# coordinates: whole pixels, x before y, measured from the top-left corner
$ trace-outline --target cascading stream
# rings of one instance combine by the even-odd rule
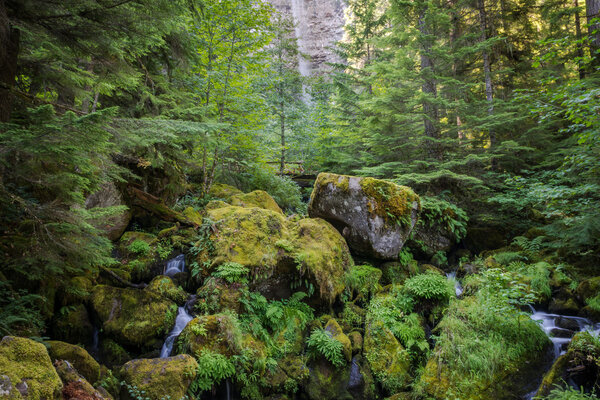
[[[165,267],[164,274],[171,277],[178,273],[185,271],[185,254],[180,254],[172,259],[168,260]]]
[[[462,295],[463,291],[462,285],[461,285],[456,276],[457,271],[454,271],[447,273],[446,276],[449,280],[454,282],[455,293],[456,297],[460,297]]]
[[[187,325],[194,317],[188,312],[187,307],[188,302],[185,306],[178,308],[178,312],[176,317],[175,324],[173,328],[167,337],[161,349],[160,358],[164,358],[169,357],[172,351],[173,346],[176,339]]]

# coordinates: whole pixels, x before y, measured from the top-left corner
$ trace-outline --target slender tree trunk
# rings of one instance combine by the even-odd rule
[[[452,29],[450,39],[450,43],[453,48],[460,34],[460,20],[459,15],[460,11],[458,10],[452,14]],[[464,138],[464,131],[461,130],[462,122],[460,116],[457,111],[455,119],[457,128],[457,134],[460,144]],[[452,65],[452,72],[454,79],[457,79],[458,71],[458,63],[461,61],[457,58],[454,58]],[[456,3],[454,0],[451,4],[452,9],[455,9]],[[455,101],[461,100],[459,98],[455,97]]]
[[[593,65],[596,66],[600,65],[600,54],[598,53],[600,50],[600,23],[592,21],[595,19],[600,18],[600,0],[586,0],[586,16],[588,24],[588,31],[590,38],[590,53],[593,59]]]
[[[420,59],[422,78],[423,79],[422,90],[425,96],[423,101],[424,123],[425,135],[432,140],[427,143],[430,155],[435,158],[441,158],[441,154],[437,140],[439,138],[438,121],[439,119],[438,108],[434,101],[437,96],[437,86],[434,74],[434,65],[430,56],[431,52],[431,42],[429,30],[425,20],[426,7],[424,4],[419,16],[418,26],[422,42]]]
[[[578,42],[577,45],[576,55],[578,59],[577,65],[578,63],[579,78],[584,80],[585,76],[585,72],[582,63],[583,57],[584,57],[582,45],[579,41],[580,41],[582,37],[581,24],[580,20],[578,0],[574,0],[575,14],[575,18],[576,38]]]
[[[285,157],[286,153],[285,148],[286,144],[285,139],[285,124],[284,105],[282,101],[281,106],[280,124],[281,136],[281,147],[280,170],[280,175],[282,176],[284,175],[285,165]]]
[[[19,50],[20,36],[20,31],[16,29],[10,24],[4,0],[0,0],[0,122],[6,122],[10,119],[13,103],[13,95],[11,92],[14,86],[17,69],[17,63]]]
[[[483,63],[485,82],[485,92],[488,105],[488,114],[492,115],[494,111],[493,94],[493,87],[492,83],[490,59],[488,50],[484,47],[483,52]],[[487,41],[487,17],[484,0],[478,0],[478,8],[480,20],[481,40],[483,42]],[[490,147],[494,148],[496,144],[496,136],[492,129],[489,130]]]

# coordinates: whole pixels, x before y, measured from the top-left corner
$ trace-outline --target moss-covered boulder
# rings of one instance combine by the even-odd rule
[[[148,285],[144,290],[148,291],[152,291],[159,294],[159,295],[176,303],[179,305],[183,305],[186,301],[189,296],[185,290],[179,286],[176,286],[172,279],[167,276],[159,275],[154,278]]]
[[[228,203],[234,206],[238,206],[242,207],[251,208],[255,207],[270,210],[282,214],[284,213],[276,202],[267,192],[261,190],[257,190],[249,193],[233,195],[229,200]]]
[[[113,340],[109,338],[104,338],[100,343],[100,351],[102,355],[102,362],[110,368],[117,366],[121,366],[132,359],[131,355],[120,345]]]
[[[207,350],[227,356],[237,354],[241,351],[243,337],[230,313],[207,315],[194,318],[185,327],[177,340],[179,351],[195,355],[205,350]]]
[[[195,359],[188,355],[183,354],[172,357],[151,359],[136,359],[128,362],[121,368],[120,373],[127,385],[135,392],[144,392],[144,396],[153,399],[161,399],[166,398],[177,400],[184,398],[191,383],[196,377],[198,365]],[[121,399],[131,399],[128,388],[124,387],[121,393]]]
[[[352,359],[352,362],[341,368],[336,368],[330,363],[323,359],[315,360],[309,364],[309,379],[303,387],[306,396],[311,400],[335,400],[339,399],[356,400],[367,400],[381,398],[377,395],[371,373],[367,365],[357,356]]]
[[[26,338],[6,336],[0,341],[0,398],[10,400],[14,399],[49,400],[60,399],[63,385],[56,371],[53,366],[49,355],[44,345]]]
[[[420,199],[410,188],[382,180],[325,173],[321,173],[317,178],[308,208],[309,216],[322,218],[332,223],[343,235],[352,249],[358,253],[381,259],[392,260],[397,258],[399,252],[408,238],[417,221],[420,210]]]
[[[575,292],[578,300],[583,304],[585,304],[585,301],[596,296],[600,293],[600,276],[598,277],[591,278],[583,281],[579,284]]]
[[[160,346],[164,334],[170,330],[174,323],[178,306],[170,300],[151,290],[144,290],[129,288],[119,288],[103,285],[99,285],[94,288],[92,296],[92,307],[102,323],[102,327],[105,334],[122,344],[140,347],[149,347]]]
[[[59,341],[47,341],[49,355],[53,361],[60,360],[64,360],[69,361],[82,376],[89,382],[94,383],[100,379],[101,375],[101,368],[98,362],[83,348],[79,346]]]
[[[213,314],[227,309],[239,314],[241,305],[242,291],[247,285],[236,282],[229,283],[222,279],[211,277],[205,281],[204,285],[197,290],[194,307],[204,313]]]
[[[69,361],[63,360],[58,360],[53,364],[64,385],[62,392],[62,400],[112,400],[113,398],[104,391],[100,391],[94,388],[78,371]]]
[[[331,302],[344,290],[343,276],[345,271],[353,263],[346,242],[335,229],[324,220],[316,219],[286,220],[282,214],[267,209],[229,206],[207,211],[211,220],[218,221],[217,231],[212,237],[215,249],[211,267],[204,273],[208,274],[214,268],[227,262],[239,263],[250,270],[251,278],[250,287],[270,298],[287,298],[291,293],[291,284],[302,285],[302,290],[318,294],[321,299]],[[198,263],[206,260],[206,255],[200,254]]]
[[[410,360],[408,352],[400,343],[389,329],[381,321],[370,321],[366,326],[363,348],[365,357],[376,380],[391,394],[406,388],[411,381],[410,370]]]
[[[59,339],[71,343],[79,343],[87,345],[92,343],[93,333],[94,329],[88,312],[86,308],[82,303],[76,306],[67,308],[65,313],[58,313],[52,321],[51,326],[52,338]]]
[[[341,343],[343,347],[343,352],[345,357],[348,362],[350,362],[352,358],[352,345],[350,340],[346,334],[344,334],[343,330],[335,319],[330,319],[327,323],[324,329],[331,334],[331,338]]]
[[[72,278],[65,282],[65,284],[61,286],[57,294],[57,301],[62,306],[84,304],[89,300],[91,294],[91,290],[93,286],[92,280],[88,277],[82,276],[78,276]]]
[[[597,340],[588,332],[580,332],[574,336],[568,348],[567,352],[556,359],[549,371],[545,374],[535,397],[546,397],[551,391],[557,387],[564,387],[566,382],[572,382],[583,389],[586,393],[593,392],[598,392],[600,388],[600,347]]]
[[[243,193],[242,191],[232,186],[226,184],[218,183],[213,183],[210,188],[209,193],[213,197],[227,201],[234,195],[242,195]]]
[[[183,214],[186,218],[189,221],[194,225],[198,226],[202,225],[203,221],[201,214],[192,207],[188,207],[184,209]]]

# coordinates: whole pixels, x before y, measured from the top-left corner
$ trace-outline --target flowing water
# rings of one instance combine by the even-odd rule
[[[185,271],[185,254],[181,254],[176,257],[167,261],[165,268],[164,274],[171,277],[178,273]]]
[[[446,274],[446,277],[450,280],[454,282],[455,293],[456,297],[460,297],[463,293],[463,289],[461,285],[456,276],[456,271],[453,271]]]
[[[587,318],[549,313],[536,310],[530,305],[531,317],[534,321],[539,321],[540,326],[549,337],[553,345],[553,355],[552,364],[561,355],[566,353],[569,344],[576,333],[583,331],[589,331],[596,335],[600,334],[600,324],[595,324]],[[538,389],[526,395],[524,399],[529,400],[533,399]]]
[[[164,358],[169,357],[172,351],[173,346],[176,339],[183,330],[188,323],[194,318],[187,310],[185,306],[178,308],[178,313],[175,321],[175,325],[167,337],[164,343],[160,354],[160,358]]]

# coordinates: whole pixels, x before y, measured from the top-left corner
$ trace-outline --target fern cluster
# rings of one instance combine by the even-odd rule
[[[343,353],[343,347],[342,343],[334,339],[331,333],[324,329],[316,328],[311,333],[306,342],[308,349],[310,355],[315,358],[322,356],[338,368],[344,366],[346,363]]]

